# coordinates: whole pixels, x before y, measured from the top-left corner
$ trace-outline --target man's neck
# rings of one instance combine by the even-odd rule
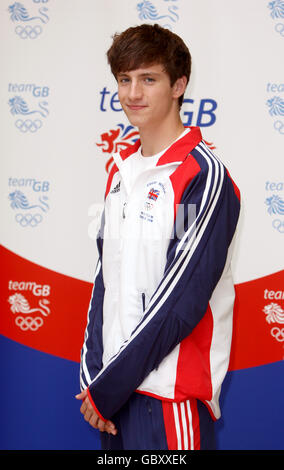
[[[140,128],[139,131],[141,144],[142,154],[145,157],[152,156],[160,152],[165,149],[181,135],[184,131],[184,127],[179,117],[175,122],[167,123],[157,126],[157,128]]]

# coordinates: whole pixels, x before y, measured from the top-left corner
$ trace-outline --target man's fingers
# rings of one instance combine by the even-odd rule
[[[90,419],[89,422],[89,424],[93,427],[97,429],[98,426],[97,426],[99,418],[98,417],[98,416],[93,414]]]
[[[84,400],[86,398],[87,394],[87,390],[83,390],[83,391],[75,396],[76,399],[80,400]]]
[[[80,411],[83,415],[87,409],[87,405],[85,401],[84,401],[81,406],[80,409]]]
[[[81,406],[80,411],[84,414],[86,410],[93,411],[93,408],[88,397],[86,397]]]
[[[86,409],[87,409],[85,404],[83,403],[80,408],[80,411],[83,415],[85,413]]]
[[[109,420],[106,422],[100,419],[94,411],[93,407],[89,399],[87,394],[87,390],[85,390],[75,396],[75,398],[79,400],[83,400],[80,408],[80,412],[84,415],[84,419],[93,427],[100,430],[102,432],[107,432],[116,435],[117,431],[114,424]]]
[[[105,422],[99,418],[97,424],[98,429],[102,432],[106,431],[105,430]]]
[[[90,419],[94,414],[92,410],[87,409],[84,414],[84,418],[88,423],[90,420]]]
[[[105,431],[114,435],[118,434],[117,433],[117,429],[115,427],[114,423],[112,423],[112,422],[108,420],[105,424]]]

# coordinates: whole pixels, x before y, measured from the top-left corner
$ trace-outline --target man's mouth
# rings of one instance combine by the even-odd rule
[[[147,107],[145,106],[147,105],[141,105],[131,104],[127,104],[127,106],[130,110],[137,111],[141,110]]]

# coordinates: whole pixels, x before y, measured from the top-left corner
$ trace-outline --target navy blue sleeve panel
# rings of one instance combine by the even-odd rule
[[[96,407],[104,418],[109,419],[127,400],[152,370],[158,367],[161,362],[182,340],[188,336],[205,314],[211,295],[221,276],[226,262],[228,250],[235,231],[239,214],[240,204],[231,180],[222,164],[201,147],[200,153],[197,149],[192,157],[196,159],[201,169],[185,190],[182,204],[196,204],[196,216],[193,224],[186,222],[187,230],[182,239],[176,237],[169,246],[168,261],[164,276],[148,305],[142,320],[132,333],[128,341],[124,343],[117,354],[110,359],[89,386],[89,392]]]
[[[80,382],[81,390],[86,389],[93,379],[102,368],[102,357],[103,351],[102,334],[103,312],[103,303],[105,290],[104,285],[102,269],[103,232],[104,218],[103,214],[101,223],[101,227],[97,237],[97,245],[99,257],[97,264],[92,294],[89,306],[88,314],[83,346],[81,350],[80,377]]]

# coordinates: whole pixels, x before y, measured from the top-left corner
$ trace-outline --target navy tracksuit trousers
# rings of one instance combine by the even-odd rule
[[[105,432],[100,433],[102,450],[212,450],[215,448],[214,428],[214,423],[206,406],[200,401],[195,399],[191,399],[181,403],[164,402],[152,397],[138,393],[133,393],[127,402],[112,419],[118,431],[116,437]]]

